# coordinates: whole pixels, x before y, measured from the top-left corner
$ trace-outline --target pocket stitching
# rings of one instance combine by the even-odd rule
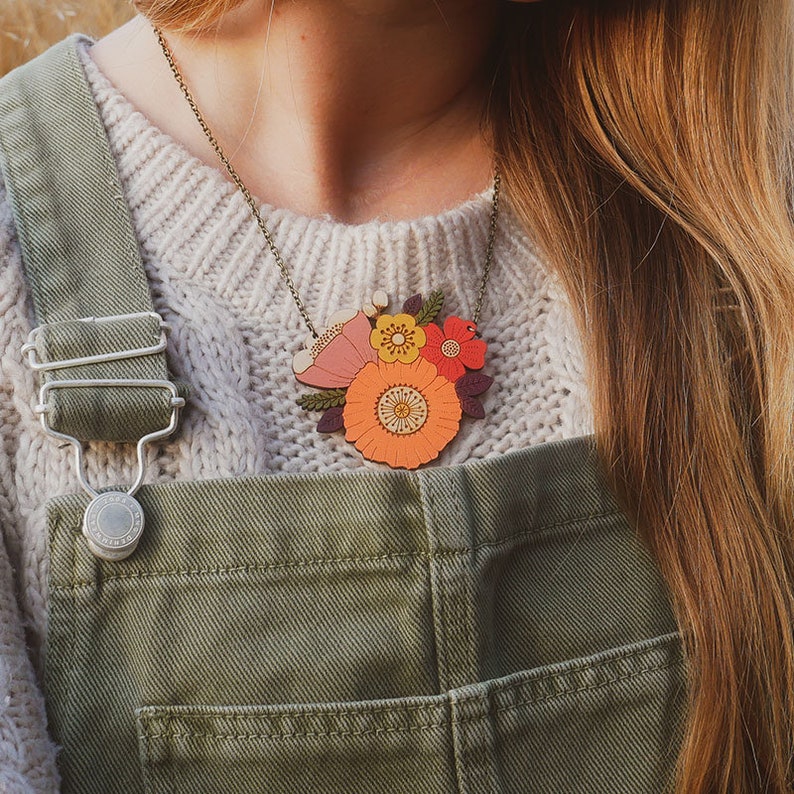
[[[592,657],[584,657],[559,664],[566,664],[580,662],[581,666],[573,667],[568,670],[554,670],[536,677],[525,677],[532,674],[532,670],[524,671],[513,675],[526,676],[521,680],[504,686],[492,686],[491,692],[507,692],[524,687],[531,684],[539,684],[557,678],[572,674],[598,670],[615,663],[624,662],[645,654],[660,650],[664,652],[670,645],[677,645],[680,634],[665,635],[665,641],[654,645],[640,647],[622,654],[618,654],[595,662],[588,661]],[[634,675],[684,664],[683,659],[677,659],[659,667],[653,666],[644,670],[635,671],[627,676],[620,676],[592,686],[596,687],[606,685]],[[482,699],[480,694],[474,693],[459,697],[457,702],[462,703]],[[562,696],[576,690],[569,690],[558,695]],[[526,702],[538,702],[547,698],[541,698],[535,701]]]
[[[146,734],[148,740],[165,739],[170,741],[177,739],[238,740],[236,741],[303,738],[317,738],[333,736],[353,736],[376,735],[392,733],[412,733],[438,729],[447,727],[446,722],[415,726],[380,728],[357,731],[305,731],[267,733],[226,734],[199,732],[163,732],[156,734]]]
[[[327,707],[315,707],[311,703],[306,710],[283,710],[278,706],[263,706],[262,709],[272,709],[274,718],[288,717],[301,718],[320,716],[355,716],[382,713],[414,712],[435,710],[443,707],[446,701],[444,694],[427,696],[439,702],[433,704],[368,706],[365,700],[361,709],[346,708],[342,709]],[[168,715],[168,719],[178,718],[200,718],[204,717],[241,720],[270,716],[267,711],[256,711],[257,707],[243,706],[231,707],[249,709],[249,713],[232,712],[227,714],[213,714],[203,713],[193,706],[149,706],[138,708],[135,712],[145,721],[150,711]],[[216,705],[209,708],[218,708]]]
[[[508,705],[497,707],[494,711],[498,713],[509,711],[528,705],[533,705],[550,701],[588,691],[592,691],[611,686],[618,683],[642,676],[648,673],[670,669],[684,665],[682,660],[678,660],[665,664],[648,667],[607,681],[580,687],[551,695],[535,698],[530,698]]]

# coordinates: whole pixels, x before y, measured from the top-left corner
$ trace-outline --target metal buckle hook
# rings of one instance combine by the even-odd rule
[[[146,468],[145,447],[151,442],[172,433],[177,426],[179,410],[185,405],[185,399],[179,396],[176,386],[168,380],[89,379],[51,381],[42,386],[39,395],[39,403],[34,409],[40,416],[42,426],[47,434],[70,443],[75,447],[79,479],[81,485],[87,493],[93,497],[98,497],[100,492],[91,486],[86,477],[82,442],[73,436],[56,431],[48,424],[47,413],[50,409],[46,402],[48,393],[54,389],[96,387],[151,388],[162,388],[171,392],[170,402],[172,409],[170,422],[165,428],[148,434],[138,440],[136,449],[137,453],[138,470],[136,478],[131,487],[125,492],[129,496],[133,496],[143,483]]]

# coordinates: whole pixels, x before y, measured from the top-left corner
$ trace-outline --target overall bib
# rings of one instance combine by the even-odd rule
[[[50,584],[45,686],[52,734],[59,745],[63,792],[172,794],[267,792],[470,794],[668,792],[681,738],[681,721],[686,699],[686,665],[667,593],[647,550],[605,486],[590,438],[580,438],[462,465],[409,472],[386,470],[144,485],[137,493],[147,523],[138,547],[129,558],[111,563],[92,555],[80,530],[87,496],[56,497],[49,503]],[[45,383],[77,379],[84,385],[47,391],[47,421],[58,431],[82,440],[134,441],[171,421],[168,389],[95,384],[96,380],[160,382],[168,377],[137,248],[108,147],[72,40],[0,83],[0,153],[40,324],[34,345],[36,362],[67,362],[43,371]]]

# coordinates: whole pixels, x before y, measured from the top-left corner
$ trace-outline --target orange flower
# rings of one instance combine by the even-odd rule
[[[377,318],[376,328],[371,331],[370,340],[372,347],[376,349],[381,360],[389,363],[397,361],[408,364],[417,359],[421,348],[425,343],[426,337],[424,329],[416,324],[416,318],[408,314],[401,313],[394,316],[384,314]]]
[[[434,459],[458,432],[461,415],[461,406],[453,383],[439,375],[435,367],[422,357],[409,364],[378,362],[365,364],[347,390],[343,417],[347,440],[353,443],[366,459],[388,464],[393,468],[414,469]]]

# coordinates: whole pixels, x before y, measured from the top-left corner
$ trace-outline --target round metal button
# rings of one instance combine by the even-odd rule
[[[92,499],[85,512],[83,523],[83,533],[87,539],[90,550],[98,557],[112,561],[122,560],[130,555],[135,549],[143,532],[144,522],[144,515],[142,507],[135,499],[123,492],[105,492]]]

